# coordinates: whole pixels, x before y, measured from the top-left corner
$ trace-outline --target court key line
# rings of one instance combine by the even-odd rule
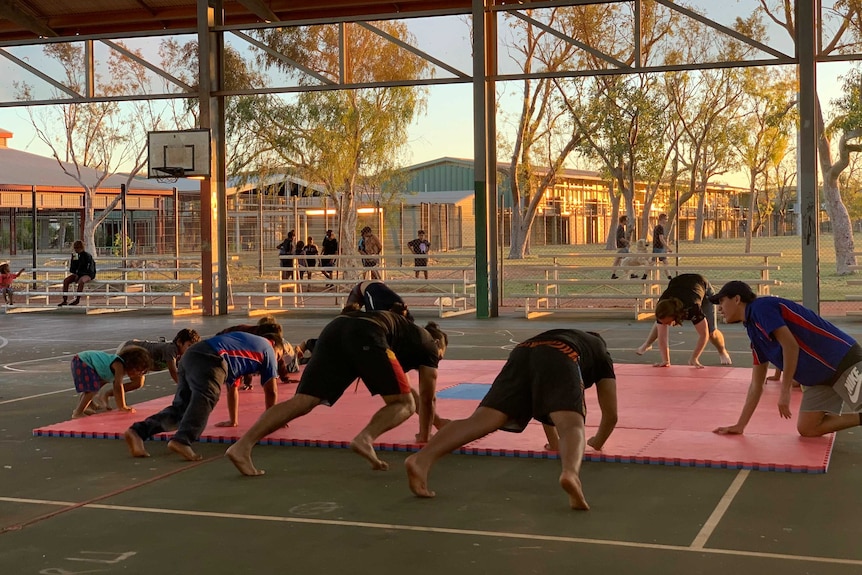
[[[27,504],[33,504],[94,509],[113,511],[133,512],[194,517],[274,522],[360,528],[485,537],[580,544],[693,553],[811,562],[816,563],[862,566],[862,560],[845,559],[815,556],[807,556],[738,550],[706,548],[695,548],[691,546],[640,543],[634,542],[547,535],[448,528],[335,520],[198,511],[89,503],[79,504],[71,502],[5,497],[0,497],[0,502]]]
[[[743,484],[749,475],[751,470],[743,469],[738,473],[717,505],[690,546],[693,549],[702,549],[717,527],[735,497],[739,492]]]

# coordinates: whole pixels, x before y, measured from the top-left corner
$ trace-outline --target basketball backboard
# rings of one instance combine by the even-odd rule
[[[168,131],[148,131],[148,178],[205,177],[210,175],[211,158],[210,133],[209,129],[196,129],[194,130]]]

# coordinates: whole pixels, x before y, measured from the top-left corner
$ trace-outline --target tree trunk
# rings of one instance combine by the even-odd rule
[[[848,212],[840,196],[838,174],[834,174],[830,171],[824,182],[823,189],[824,198],[832,224],[833,235],[836,263],[836,271],[838,275],[848,275],[854,273],[848,266],[855,265],[854,244],[852,225]]]
[[[697,211],[694,234],[693,243],[698,244],[703,243],[705,214],[706,194],[700,192],[698,200]]]

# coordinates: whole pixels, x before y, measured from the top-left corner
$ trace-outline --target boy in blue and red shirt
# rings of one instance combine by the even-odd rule
[[[760,400],[770,363],[782,371],[778,409],[781,417],[791,419],[790,396],[794,380],[802,386],[803,396],[797,421],[797,429],[801,436],[814,437],[856,426],[862,425],[862,413],[842,413],[842,406],[846,401],[853,411],[859,410],[860,372],[862,365],[862,347],[850,336],[812,311],[790,300],[777,297],[758,297],[747,284],[741,281],[730,281],[718,293],[709,299],[717,305],[728,323],[743,322],[749,337],[753,354],[753,366],[750,386],[742,412],[736,424],[714,429],[718,434],[742,434]]]
[[[190,461],[199,461],[202,457],[193,451],[191,444],[199,439],[207,424],[208,419],[219,399],[222,385],[234,386],[246,374],[259,373],[265,393],[265,403],[267,409],[276,403],[278,377],[277,366],[278,358],[283,352],[283,341],[280,335],[274,332],[261,336],[238,331],[215,336],[192,345],[182,356],[179,367],[179,380],[175,397],[171,405],[144,420],[133,424],[124,434],[131,455],[135,457],[148,457],[143,441],[161,432],[177,430],[168,444],[169,449]],[[229,409],[232,423],[236,421],[237,401],[229,401]],[[235,388],[228,391],[235,400]]]

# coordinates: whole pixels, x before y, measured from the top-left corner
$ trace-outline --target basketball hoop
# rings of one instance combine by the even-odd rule
[[[175,183],[179,178],[184,176],[185,172],[185,168],[179,167],[166,166],[164,167],[154,167],[152,170],[158,174],[164,174],[156,176],[156,180],[161,183]]]

